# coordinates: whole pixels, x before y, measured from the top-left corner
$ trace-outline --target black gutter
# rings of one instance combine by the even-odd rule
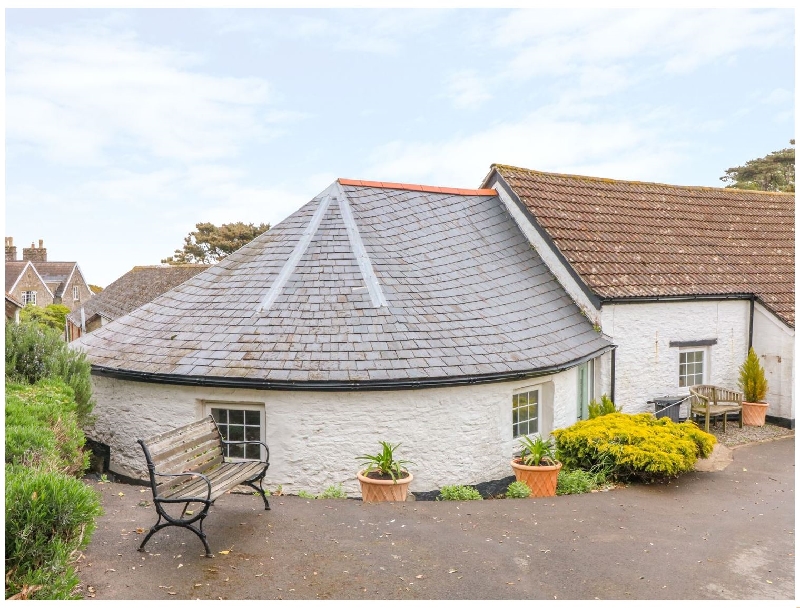
[[[564,267],[583,292],[595,309],[599,309],[601,305],[602,301],[589,287],[573,267],[560,250],[552,239],[549,234],[541,225],[536,217],[521,200],[499,172],[495,168],[483,183],[486,184],[490,182],[494,176],[503,187],[505,191],[516,205],[521,212],[525,215],[531,225]]]
[[[601,304],[631,304],[647,302],[674,301],[688,301],[699,300],[703,301],[726,300],[752,300],[756,298],[752,293],[733,293],[729,294],[692,294],[670,295],[638,296],[604,297],[600,297]]]
[[[754,318],[755,296],[753,295],[750,299],[750,310],[749,327],[748,350],[748,354],[752,346],[753,342],[754,322]]]
[[[615,401],[615,381],[616,383],[615,370],[616,348],[611,351],[611,369],[610,373],[611,377],[610,396],[612,403]]]
[[[267,380],[251,378],[164,374],[111,368],[92,364],[92,375],[130,381],[161,384],[223,388],[243,388],[261,390],[325,391],[394,390],[436,388],[490,383],[533,378],[549,375],[570,369],[615,349],[615,344],[602,348],[588,355],[564,364],[519,372],[502,372],[451,377],[351,381],[305,381]]]

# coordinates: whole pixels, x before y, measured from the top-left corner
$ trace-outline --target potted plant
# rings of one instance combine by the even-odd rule
[[[511,465],[517,480],[526,484],[531,490],[530,497],[546,497],[555,495],[558,475],[563,463],[556,461],[553,442],[551,438],[544,440],[540,435],[533,439],[526,436],[519,441],[522,447],[520,455],[511,460]]]
[[[409,461],[395,458],[394,452],[400,444],[393,445],[384,441],[380,441],[382,448],[377,454],[357,456],[357,459],[367,462],[367,467],[356,475],[361,485],[362,497],[363,502],[405,501],[409,484],[413,479],[413,475],[404,468],[406,464],[414,464]]]
[[[743,393],[742,412],[742,423],[750,426],[764,426],[766,413],[769,406],[764,400],[768,387],[763,368],[753,348],[750,348],[747,358],[739,369],[739,386]]]

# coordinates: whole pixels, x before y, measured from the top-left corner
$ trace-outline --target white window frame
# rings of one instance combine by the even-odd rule
[[[542,385],[535,385],[514,390],[512,394],[512,437],[517,438],[532,435],[537,435],[541,433],[542,409],[542,398],[543,396]],[[531,419],[529,409],[529,395],[536,392],[536,416]],[[514,413],[523,407],[526,407],[526,418],[522,420],[518,418],[516,423],[514,423]],[[518,405],[518,399],[525,394],[526,405],[522,406]],[[526,426],[527,433],[518,432],[524,422]],[[531,430],[530,425],[531,421],[535,421],[535,429]]]
[[[79,286],[75,285],[72,287],[73,301],[77,301],[80,300]]]
[[[27,291],[22,291],[22,301],[23,305],[27,305],[29,303],[36,305],[36,298],[37,292],[33,290]]]
[[[246,402],[226,401],[203,400],[202,415],[204,417],[212,415],[212,409],[234,410],[257,411],[260,415],[260,428],[258,440],[266,443],[266,417],[265,404],[261,403]],[[249,458],[229,457],[225,454],[229,461],[245,461],[256,460],[256,458]],[[265,457],[263,446],[259,446],[259,460]],[[218,425],[225,439],[225,425]]]
[[[682,347],[679,349],[678,362],[678,386],[681,388],[687,388],[699,384],[709,384],[710,372],[710,349],[707,347],[702,347],[694,346],[692,347]],[[682,371],[681,356],[690,353],[702,353],[702,374],[701,381],[681,384],[682,380]]]

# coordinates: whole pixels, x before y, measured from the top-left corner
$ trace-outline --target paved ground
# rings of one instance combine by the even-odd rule
[[[795,599],[794,481],[794,437],[731,449],[732,462],[723,470],[690,473],[671,483],[621,488],[607,492],[545,499],[432,502],[368,505],[355,500],[307,500],[294,497],[272,497],[273,510],[265,513],[259,497],[227,494],[213,507],[206,526],[215,559],[205,559],[200,541],[186,530],[166,529],[151,539],[147,555],[136,551],[144,531],[156,520],[148,490],[120,484],[98,484],[106,511],[78,569],[86,595],[98,599],[560,599]]]

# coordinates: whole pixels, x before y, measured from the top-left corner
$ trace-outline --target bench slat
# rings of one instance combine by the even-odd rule
[[[151,454],[155,459],[155,457],[180,445],[190,444],[199,438],[207,434],[216,432],[216,428],[211,418],[204,420],[202,425],[193,426],[180,432],[170,436],[162,438],[157,442],[153,443],[146,443]]]
[[[212,486],[211,501],[215,500],[220,495],[249,478],[254,476],[264,467],[264,463],[254,462],[252,463],[224,463],[207,475]],[[176,499],[188,497],[205,497],[208,486],[202,478],[196,478],[174,487],[160,497]]]
[[[204,474],[209,470],[219,465],[223,462],[223,458],[221,455],[201,465],[196,467],[190,471],[181,471],[179,472],[194,473],[200,473]],[[162,492],[171,487],[187,483],[187,477],[181,476],[183,477],[168,478],[168,481],[162,483],[156,486],[159,496],[163,496]],[[197,480],[205,486],[205,482],[200,478]]]
[[[174,437],[191,432],[198,427],[208,426],[212,421],[210,416],[197,421],[193,422],[184,426],[169,430],[147,438],[144,442],[150,448],[154,447],[165,439],[172,437]]]
[[[204,451],[215,451],[221,453],[222,449],[218,436],[214,433],[201,437],[199,441],[190,444],[186,444],[164,453],[165,455],[157,459],[152,458],[158,472],[167,472],[167,469],[173,468],[178,463],[188,463]]]

